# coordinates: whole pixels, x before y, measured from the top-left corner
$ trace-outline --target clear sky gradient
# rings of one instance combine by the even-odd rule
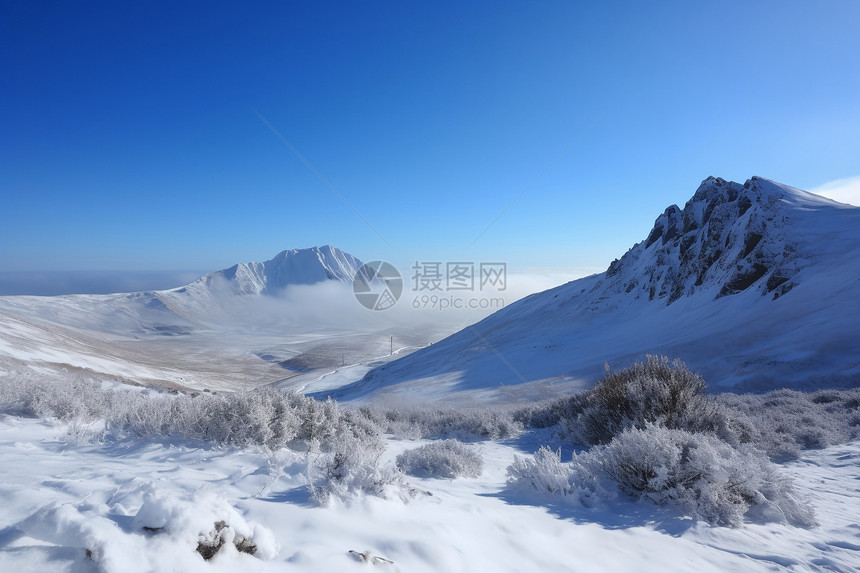
[[[504,261],[516,268],[603,267],[646,236],[655,218],[671,203],[683,204],[707,175],[742,181],[755,174],[807,189],[860,176],[860,2],[431,2],[53,2],[4,0],[0,5],[0,267],[3,271],[216,270],[241,261],[265,260],[284,249],[333,244],[365,260],[383,259],[407,266],[414,260]],[[289,142],[338,192],[332,191],[268,126]]]

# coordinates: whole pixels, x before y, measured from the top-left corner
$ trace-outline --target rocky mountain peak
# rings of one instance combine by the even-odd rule
[[[187,286],[200,285],[208,290],[243,295],[275,294],[292,285],[309,285],[327,281],[335,281],[350,284],[362,263],[359,259],[337,248],[327,245],[322,247],[286,250],[279,253],[269,261],[261,262],[239,263],[227,269],[208,274]]]
[[[703,181],[693,196],[682,209],[675,205],[670,206],[659,216],[645,241],[634,246],[619,260],[613,261],[606,273],[606,279],[594,287],[624,292],[639,298],[664,301],[668,305],[683,297],[706,291],[716,298],[736,294],[751,289],[776,299],[795,286],[791,279],[803,267],[797,244],[783,231],[791,213],[788,205],[792,189],[755,176],[743,184],[710,177]]]

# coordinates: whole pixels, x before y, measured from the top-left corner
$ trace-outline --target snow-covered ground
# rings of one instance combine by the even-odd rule
[[[439,321],[407,325],[401,317],[390,317],[361,308],[344,285],[301,286],[287,292],[295,299],[258,296],[199,297],[166,307],[159,296],[167,299],[169,293],[141,293],[44,297],[22,296],[0,297],[0,371],[6,363],[11,369],[26,365],[57,370],[78,369],[116,380],[154,386],[222,390],[233,390],[275,383],[300,387],[341,367],[374,363],[393,358],[454,332],[460,323]]]
[[[419,572],[496,571],[856,571],[860,564],[860,442],[809,452],[783,468],[795,478],[798,491],[814,505],[820,526],[808,530],[781,524],[746,524],[739,528],[716,527],[675,516],[670,510],[624,500],[590,509],[571,505],[547,505],[510,494],[505,487],[505,470],[515,457],[535,448],[534,442],[484,442],[473,445],[485,459],[481,477],[449,480],[408,478],[422,493],[408,502],[368,496],[322,508],[307,494],[307,456],[291,451],[212,449],[199,444],[128,441],[117,443],[74,443],[81,430],[30,419],[4,417],[0,423],[0,570],[21,572],[280,571],[336,571],[365,570],[349,551],[369,552],[395,562],[378,566],[383,570]],[[258,558],[226,549],[207,562],[195,551],[199,535],[208,533],[222,519],[239,534],[251,536],[258,547]],[[388,439],[385,460],[420,443]]]

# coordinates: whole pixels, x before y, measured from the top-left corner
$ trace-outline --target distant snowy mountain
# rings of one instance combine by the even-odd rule
[[[438,343],[372,370],[360,381],[332,393],[333,397],[361,399],[371,394],[396,398],[411,395],[445,398],[464,392],[478,398],[518,399],[537,396],[549,388],[589,386],[601,373],[605,361],[619,368],[649,352],[679,357],[704,374],[711,386],[751,390],[787,386],[860,385],[860,209],[755,176],[742,185],[709,176],[682,209],[672,205],[658,217],[650,234],[602,272],[526,298]]]
[[[312,342],[324,331],[343,336],[340,314],[326,311],[338,296],[351,308],[362,309],[353,299],[351,288],[353,276],[362,264],[358,259],[332,246],[283,251],[267,262],[242,264],[206,275],[181,288],[130,293],[45,296],[0,296],[0,376],[8,363],[59,368],[84,369],[104,375],[145,384],[235,389],[284,379],[290,375],[274,359],[268,360],[261,356],[288,358],[306,353],[323,343]],[[290,286],[305,287],[299,300],[274,296]],[[374,356],[380,353],[372,345],[372,337],[366,337],[372,350],[366,350],[363,340],[350,344]],[[311,292],[324,283],[344,287],[336,289],[320,289],[319,297]],[[343,361],[344,350],[336,351],[328,362]],[[307,300],[315,300],[317,308],[308,308]]]
[[[356,273],[363,264],[360,260],[341,250],[330,246],[295,249],[282,251],[272,259],[264,262],[239,263],[227,269],[205,275],[187,287],[204,286],[208,288],[226,289],[235,294],[248,295],[272,294],[292,285],[308,285],[330,280],[334,280],[351,284]]]

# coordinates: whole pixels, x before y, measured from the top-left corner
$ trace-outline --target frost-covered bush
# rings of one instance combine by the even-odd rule
[[[561,463],[559,455],[546,448],[539,450],[532,460],[519,458],[508,470],[508,484],[510,488],[532,490],[579,501],[589,506],[595,497],[609,497],[613,487],[623,494],[660,505],[672,505],[687,514],[717,525],[738,526],[746,517],[758,521],[779,521],[807,527],[815,524],[813,509],[799,500],[792,484],[762,452],[749,447],[737,449],[712,435],[654,426],[643,429],[631,428],[619,434],[606,445],[596,446],[574,457],[569,464]]]
[[[746,440],[763,450],[775,461],[784,461],[798,457],[803,449],[818,448],[846,442],[860,437],[860,389],[822,390],[815,392],[802,392],[784,389],[761,394],[721,394],[716,398],[723,406],[734,414],[739,424],[743,423],[746,430]]]
[[[679,360],[671,362],[666,357],[648,356],[646,362],[638,362],[627,368],[617,371],[607,370],[604,376],[586,395],[584,408],[571,432],[579,431],[581,440],[588,444],[605,444],[625,430],[633,428],[642,429],[652,424],[670,428],[718,433],[727,438],[729,421],[725,412],[705,393],[706,385],[701,376],[692,372]]]
[[[509,490],[528,495],[545,495],[579,503],[590,508],[600,497],[607,497],[607,492],[601,488],[596,471],[584,463],[562,463],[561,453],[543,445],[532,457],[516,456],[514,462],[507,469],[507,486]]]
[[[474,408],[462,408],[416,407],[401,409],[374,407],[363,407],[361,412],[390,434],[399,439],[458,439],[462,441],[472,441],[504,439],[516,436],[523,431],[524,427],[522,422],[515,419],[512,410],[498,407]]]
[[[751,448],[736,449],[712,435],[653,426],[645,429],[629,429],[614,438],[608,445],[595,448],[580,457],[586,467],[597,467],[616,484],[620,491],[633,497],[646,499],[657,504],[675,503],[686,512],[717,525],[739,525],[752,508],[756,517],[767,520],[785,521],[796,525],[809,526],[816,524],[810,507],[800,502],[789,479],[783,476],[764,454]]]
[[[405,500],[415,494],[404,480],[402,472],[391,464],[382,464],[380,458],[385,446],[381,442],[369,443],[360,439],[353,432],[343,432],[341,427],[333,451],[322,454],[309,468],[309,487],[311,495],[322,505],[328,505],[333,498],[344,500],[364,494],[387,498],[398,497]]]
[[[237,446],[260,445],[274,448],[283,446],[298,436],[302,418],[312,418],[317,407],[307,398],[272,389],[260,389],[234,393],[144,396],[131,400],[107,415],[106,431],[116,437],[133,436],[146,437],[165,436],[213,442],[217,444]]]
[[[60,375],[61,379],[27,370],[20,370],[0,377],[0,411],[15,415],[63,421],[91,421],[101,417],[114,406],[116,394],[103,389],[100,383],[75,372],[67,372]]]
[[[147,389],[104,385],[99,381],[72,374],[49,377],[26,371],[0,377],[0,413],[60,420],[69,423],[100,421],[98,438],[119,440],[129,437],[195,440],[217,445],[238,447],[259,446],[275,449],[286,447],[299,451],[316,452],[334,451],[344,435],[349,435],[371,449],[381,445],[381,429],[369,418],[359,411],[341,407],[333,401],[322,402],[286,390],[263,388],[239,392],[203,393],[173,393]]]
[[[764,451],[776,462],[797,458],[804,449],[829,446],[860,438],[860,389],[831,389],[808,392],[778,390],[759,395],[725,393],[712,396],[706,394],[704,381],[678,361],[670,362],[667,358],[650,356],[646,361],[615,372],[608,371],[593,389],[518,410],[513,416],[530,428],[551,428],[563,440],[582,445],[605,444],[624,430],[652,425],[714,435],[733,446],[750,444]]]
[[[332,452],[346,434],[373,449],[381,444],[381,430],[359,412],[342,408],[332,401],[320,402],[308,397],[276,389],[266,388],[234,393],[183,395],[175,396],[141,397],[110,413],[107,418],[105,432],[119,439],[126,436],[153,437],[161,436],[204,441],[222,445],[242,447],[256,445],[274,449],[286,447],[299,451],[314,452]]]
[[[519,409],[514,414],[514,419],[522,423],[525,427],[538,429],[549,428],[563,424],[575,423],[588,405],[588,392],[577,392],[572,394],[548,400]]]
[[[417,477],[438,478],[476,477],[480,476],[483,470],[483,460],[480,454],[471,447],[467,446],[456,440],[434,441],[414,449],[408,450],[397,456],[396,462],[398,467],[407,474]]]

